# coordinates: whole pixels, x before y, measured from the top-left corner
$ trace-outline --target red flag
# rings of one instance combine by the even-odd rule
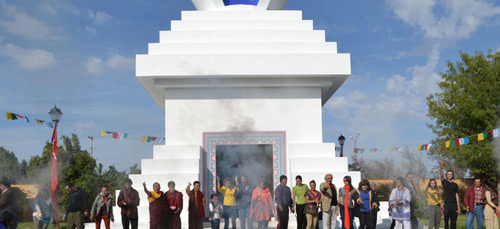
[[[117,132],[113,132],[112,135],[114,139],[118,139],[119,137],[119,133]]]
[[[57,124],[56,122],[53,132],[52,139],[53,143],[52,152],[52,166],[51,187],[51,199],[53,210],[53,215],[55,223],[57,228],[59,228],[58,211],[58,200],[57,196],[58,184],[58,178],[57,157],[58,153],[57,144]]]

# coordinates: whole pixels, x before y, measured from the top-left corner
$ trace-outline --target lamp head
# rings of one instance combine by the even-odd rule
[[[345,137],[341,134],[338,139],[339,144],[342,146],[343,146],[345,141]]]
[[[62,114],[63,114],[60,109],[55,106],[57,105],[54,105],[54,106],[49,112],[50,117],[52,121],[56,124],[60,121]]]

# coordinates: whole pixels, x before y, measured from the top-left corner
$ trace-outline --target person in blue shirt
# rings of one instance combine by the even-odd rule
[[[287,178],[285,175],[281,175],[280,178],[280,185],[277,186],[275,190],[275,200],[277,205],[278,223],[277,229],[283,229],[288,228],[289,214],[289,208],[292,213],[294,213],[293,202],[291,193],[291,189],[287,186],[286,187],[287,182]]]
[[[369,181],[366,178],[359,183],[358,191],[357,189],[358,196],[357,201],[356,201],[359,207],[359,213],[358,211],[360,226],[357,228],[363,229],[367,228],[365,229],[371,228],[372,217],[371,212],[376,206],[377,205],[375,200],[376,196],[373,195],[371,190]]]

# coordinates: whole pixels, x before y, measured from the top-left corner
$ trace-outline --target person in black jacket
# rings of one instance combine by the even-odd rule
[[[64,187],[69,194],[69,201],[67,209],[65,214],[63,217],[63,221],[67,221],[67,228],[73,228],[75,227],[79,229],[84,229],[84,218],[88,216],[89,212],[87,206],[87,197],[86,193],[82,190],[76,188],[73,184],[69,183]]]
[[[18,220],[20,214],[18,206],[17,201],[16,195],[14,191],[11,187],[9,181],[3,181],[1,182],[0,183],[0,189],[1,193],[0,198],[0,212],[6,211],[10,211],[12,213],[16,215],[16,217],[12,219],[10,223],[9,228],[17,228]]]
[[[240,178],[240,182],[238,185],[238,189],[239,191],[236,196],[237,202],[238,213],[240,221],[240,228],[243,229],[247,228],[248,229],[253,229],[253,224],[250,218],[249,219],[250,211],[250,206],[253,189],[248,182],[247,176],[243,175]]]
[[[371,216],[372,214],[370,228],[375,229],[376,229],[378,211],[380,211],[379,205],[380,207],[379,197],[377,191],[377,184],[374,182],[370,182],[370,186],[372,193],[372,207]]]

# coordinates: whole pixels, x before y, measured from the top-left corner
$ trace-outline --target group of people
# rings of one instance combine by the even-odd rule
[[[278,228],[288,228],[289,217],[290,213],[295,213],[298,229],[317,229],[318,215],[322,218],[323,228],[327,229],[336,228],[337,216],[341,217],[342,229],[353,229],[354,216],[359,219],[359,229],[375,229],[380,204],[376,184],[365,179],[360,182],[357,189],[353,187],[351,176],[343,177],[343,186],[338,188],[332,183],[333,175],[327,173],[318,188],[314,180],[304,185],[301,175],[295,176],[295,186],[290,189],[287,185],[288,179],[283,174],[280,178],[280,183],[273,192],[263,180],[255,188],[250,185],[246,176],[236,176],[232,179],[226,178],[222,184],[218,176],[216,192],[211,194],[207,209],[205,195],[200,189],[201,185],[199,181],[188,183],[184,193],[188,195],[189,229],[203,229],[203,221],[207,216],[211,223],[212,228],[217,229],[224,218],[224,229],[236,228],[236,217],[240,219],[240,229],[253,228],[255,221],[258,229],[267,229],[272,217],[278,218]],[[443,175],[443,161],[440,161],[441,189],[435,179],[429,180],[426,190],[429,219],[428,229],[439,229],[442,215],[444,215],[445,229],[455,229],[457,217],[461,210],[457,184],[454,179],[454,172],[449,170]],[[109,186],[104,184],[93,202],[89,213],[87,206],[87,196],[84,191],[77,188],[71,184],[67,184],[65,188],[69,195],[69,202],[62,220],[67,222],[69,228],[84,228],[84,218],[88,216],[94,221],[97,229],[104,223],[106,229],[110,229],[110,222],[114,222],[113,207],[114,198],[110,193]],[[477,228],[498,229],[497,213],[499,211],[497,183],[491,180],[483,181],[475,177],[474,184],[467,189],[463,201],[466,208],[466,228],[472,229],[475,217]],[[175,182],[170,181],[166,192],[161,191],[161,186],[158,182],[154,183],[150,191],[144,182],[143,187],[149,203],[150,229],[181,229],[180,215],[183,209],[183,194],[175,189]],[[413,174],[407,173],[406,178],[398,177],[395,181],[389,199],[389,213],[393,220],[391,228],[415,229],[419,226],[415,207],[420,198],[417,193]],[[123,229],[138,228],[138,218],[139,192],[132,187],[132,180],[126,179],[116,202],[121,209]],[[0,182],[0,228],[17,228],[19,213],[14,194],[8,182]],[[53,217],[48,190],[41,190],[37,195],[32,205],[35,228],[46,229]],[[208,209],[208,216],[204,213]]]
[[[436,179],[430,179],[425,190],[426,191],[429,220],[428,229],[440,229],[441,217],[444,216],[444,225],[445,229],[456,229],[457,216],[461,213],[459,191],[459,187],[454,178],[455,175],[453,170],[448,170],[445,177],[443,170],[443,161],[440,160],[441,189],[438,185]],[[480,178],[474,178],[474,184],[467,188],[464,197],[463,202],[466,208],[466,229],[474,229],[474,217],[476,221],[477,228],[482,228],[484,224],[487,229],[498,229],[498,221],[497,212],[500,212],[500,207],[498,203],[498,196],[497,183],[490,179],[483,182]],[[418,227],[418,221],[416,213],[416,203],[421,199],[416,193],[416,187],[412,173],[408,173],[405,179],[399,176],[395,181],[395,188],[392,190],[389,201],[390,206],[389,211],[392,217],[393,221],[391,228],[412,228],[414,229]]]

